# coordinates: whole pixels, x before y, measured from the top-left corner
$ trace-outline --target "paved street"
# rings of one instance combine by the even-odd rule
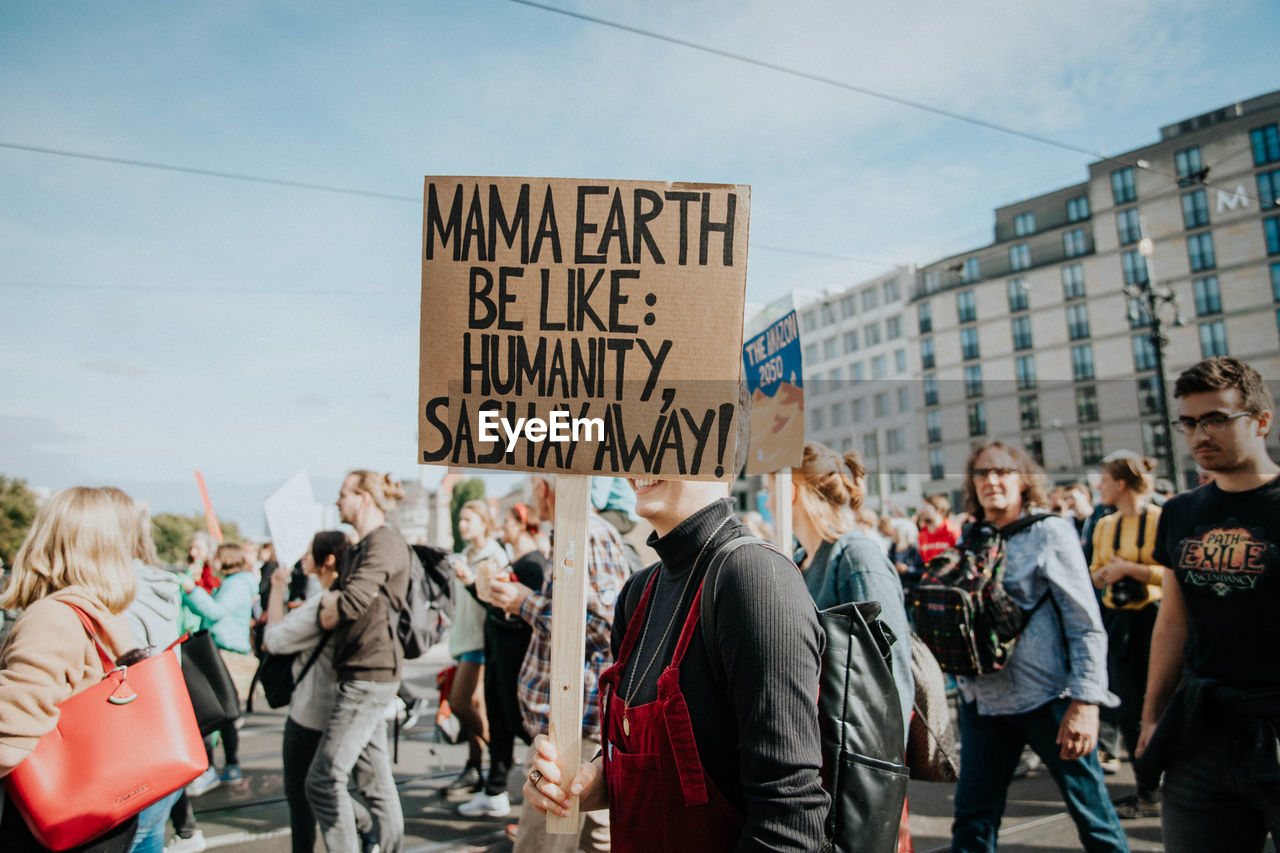
[[[197,818],[212,850],[230,850],[251,853],[279,853],[290,849],[287,808],[280,769],[280,744],[285,715],[282,710],[249,714],[242,730],[241,754],[244,782],[234,786],[223,786],[195,800]],[[456,804],[446,803],[439,792],[465,763],[466,747],[434,743],[434,709],[413,729],[401,734],[396,774],[406,817],[407,851],[414,853],[433,851],[487,851],[505,853],[511,848],[504,836],[504,827],[512,818],[466,819],[456,815]],[[999,848],[1007,853],[1079,850],[1073,826],[1047,773],[1041,769],[1012,784]],[[947,850],[953,786],[913,783],[910,794],[912,832],[917,853]],[[408,679],[417,691],[435,707],[435,673],[447,663],[443,647],[438,645],[425,659],[408,664]],[[1162,851],[1158,818],[1124,822],[1132,851]],[[1132,792],[1132,773],[1126,763],[1119,776],[1109,777],[1114,798]],[[513,771],[513,794],[518,788],[518,773]],[[517,760],[522,757],[523,747],[517,746]]]

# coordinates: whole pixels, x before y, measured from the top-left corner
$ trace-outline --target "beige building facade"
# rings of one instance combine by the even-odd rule
[[[1150,313],[1141,302],[1151,290],[1166,339],[1164,372],[1169,387],[1179,371],[1207,355],[1230,354],[1253,364],[1270,383],[1280,378],[1280,211],[1275,202],[1280,185],[1280,91],[1165,126],[1158,142],[1091,164],[1087,181],[996,209],[993,243],[921,266],[909,299],[910,371],[920,382],[914,397],[921,426],[918,454],[924,491],[958,491],[968,451],[978,442],[997,438],[1026,448],[1057,481],[1085,478],[1106,453],[1126,448],[1162,459],[1169,429],[1160,407]],[[1179,436],[1171,442],[1181,485],[1192,481],[1193,464]]]

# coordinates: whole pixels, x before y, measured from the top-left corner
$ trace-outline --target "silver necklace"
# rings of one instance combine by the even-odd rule
[[[729,514],[708,537],[692,564],[683,586],[675,608],[653,653],[639,677],[639,682],[641,686],[665,644],[680,610],[691,581],[696,572],[696,567],[714,538],[733,515]],[[639,688],[636,685],[635,668],[630,671],[627,683],[627,692],[631,695],[623,697],[624,704],[628,710]],[[636,647],[637,652],[643,648],[653,608],[651,600],[647,609],[640,639]],[[624,735],[630,736],[629,719],[624,709],[623,720]]]

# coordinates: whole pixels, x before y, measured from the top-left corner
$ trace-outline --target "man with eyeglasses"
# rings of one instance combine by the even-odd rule
[[[1184,435],[1198,466],[1212,475],[1212,481],[1168,501],[1159,522],[1154,560],[1171,568],[1165,576],[1161,609],[1153,633],[1147,691],[1138,750],[1141,761],[1164,767],[1163,830],[1165,849],[1171,853],[1207,850],[1262,851],[1267,832],[1280,841],[1280,627],[1280,467],[1269,457],[1265,443],[1273,423],[1273,400],[1259,372],[1235,358],[1217,357],[1203,360],[1179,375],[1173,388],[1180,415],[1172,425]]]

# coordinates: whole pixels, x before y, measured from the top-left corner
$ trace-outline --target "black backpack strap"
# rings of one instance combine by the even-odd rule
[[[700,618],[703,628],[702,634],[713,669],[721,682],[727,681],[727,675],[718,651],[713,645],[716,629],[715,611],[714,604],[717,596],[719,570],[729,555],[740,547],[753,543],[757,543],[772,550],[777,550],[774,546],[752,535],[743,535],[730,540],[720,546],[714,554],[707,568],[701,585],[702,593]]]
[[[306,661],[303,667],[294,680],[295,685],[300,684],[306,675],[315,663],[322,652],[324,647],[332,634],[332,632],[326,632],[322,637]]]
[[[1022,517],[998,529],[999,535],[1006,541],[1021,532],[1042,520],[1053,517],[1050,513],[1033,513]]]

